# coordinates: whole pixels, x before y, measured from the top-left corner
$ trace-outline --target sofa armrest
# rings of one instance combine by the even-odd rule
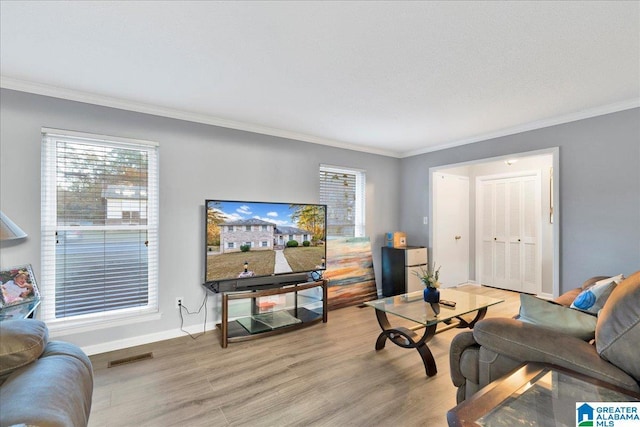
[[[453,383],[457,388],[465,384],[466,379],[462,372],[462,366],[461,359],[463,352],[469,348],[479,348],[479,346],[475,340],[471,331],[466,331],[460,333],[454,337],[451,343],[449,355],[450,367],[450,375]]]
[[[633,391],[640,391],[640,387],[634,379],[614,365],[600,358],[594,346],[577,338],[549,329],[507,318],[489,318],[477,323],[473,331],[473,337],[478,344],[495,352],[523,362],[539,362],[556,365]]]
[[[93,385],[93,373],[89,359],[80,349],[72,344],[60,342],[49,342],[42,356],[35,361],[11,374],[0,388],[0,400],[3,404],[0,413],[0,425],[29,425],[45,427],[87,426],[92,403]]]

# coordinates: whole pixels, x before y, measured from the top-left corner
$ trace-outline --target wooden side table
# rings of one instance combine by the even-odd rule
[[[447,420],[450,427],[511,427],[517,425],[556,426],[576,426],[576,402],[640,402],[640,394],[619,388],[607,383],[555,366],[538,363],[528,363],[517,369],[512,373],[488,385],[470,398],[447,412]],[[528,424],[522,424],[525,419]]]

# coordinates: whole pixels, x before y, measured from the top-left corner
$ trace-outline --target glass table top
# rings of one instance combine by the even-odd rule
[[[364,302],[365,304],[374,308],[421,324],[427,326],[439,323],[503,302],[504,300],[447,288],[440,288],[440,300],[455,301],[456,307],[450,307],[440,304],[440,312],[436,315],[428,303],[424,303],[422,290],[406,294],[384,298],[373,301]]]
[[[5,306],[0,309],[0,320],[19,319],[24,319],[30,316],[36,309],[40,304],[40,298],[36,298],[29,301],[20,304],[12,305]]]
[[[627,394],[599,386],[575,377],[563,372],[547,368],[543,370],[533,378],[513,393],[498,406],[476,421],[477,425],[489,427],[534,426],[543,427],[576,427],[576,402],[636,402],[640,400]]]

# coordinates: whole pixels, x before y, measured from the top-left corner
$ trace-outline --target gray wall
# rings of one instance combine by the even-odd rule
[[[365,169],[367,173],[366,206],[366,232],[371,238],[377,278],[380,252],[385,232],[399,228],[399,214],[400,160],[387,157],[154,116],[7,90],[1,90],[0,177],[0,208],[30,235],[25,242],[1,246],[0,265],[7,266],[32,263],[37,278],[40,272],[40,168],[41,128],[46,127],[155,141],[160,144],[160,248],[159,301],[162,317],[159,321],[107,328],[62,337],[94,352],[113,347],[131,345],[181,335],[179,313],[174,307],[174,299],[180,295],[191,310],[199,306],[205,294],[202,287],[204,247],[204,200],[208,198],[313,203],[319,200],[318,168],[321,163]],[[193,331],[202,330],[203,316],[185,316],[185,326]],[[210,297],[208,322],[212,323],[220,317],[215,306],[217,298]]]
[[[433,167],[554,147],[560,148],[560,203],[558,207],[560,218],[560,290],[565,291],[582,284],[585,279],[594,275],[623,273],[627,275],[640,269],[640,108],[620,112],[480,142],[403,159],[401,170],[401,229],[407,232],[408,240],[415,244],[428,246],[429,226],[422,223],[422,218],[429,215],[429,168]]]
[[[157,141],[160,145],[160,320],[66,335],[62,339],[77,343],[90,351],[100,351],[182,335],[178,313],[174,306],[174,298],[181,295],[189,308],[197,308],[205,294],[201,286],[203,265],[203,203],[206,197],[273,201],[318,202],[318,165],[322,163],[360,168],[367,171],[366,213],[367,233],[371,238],[377,279],[379,285],[379,255],[385,231],[406,230],[411,245],[428,245],[428,225],[423,225],[422,218],[429,215],[429,167],[445,165],[558,146],[560,150],[561,289],[568,290],[592,275],[630,273],[640,269],[640,109],[635,109],[403,159],[398,159],[120,110],[2,89],[0,97],[0,207],[30,235],[25,241],[0,247],[0,266],[32,263],[37,276],[40,271],[40,130],[46,127]],[[203,316],[185,316],[185,327],[194,332],[202,327]],[[209,297],[209,326],[219,315],[213,307],[218,299]]]

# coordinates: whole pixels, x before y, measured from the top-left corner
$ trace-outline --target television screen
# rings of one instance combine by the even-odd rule
[[[252,279],[264,277],[295,276],[300,278],[303,274],[324,269],[326,257],[326,205],[215,200],[205,200],[206,224],[205,285],[227,281],[233,281],[241,288],[241,282],[252,283]],[[253,280],[254,283],[268,283],[264,280]]]

